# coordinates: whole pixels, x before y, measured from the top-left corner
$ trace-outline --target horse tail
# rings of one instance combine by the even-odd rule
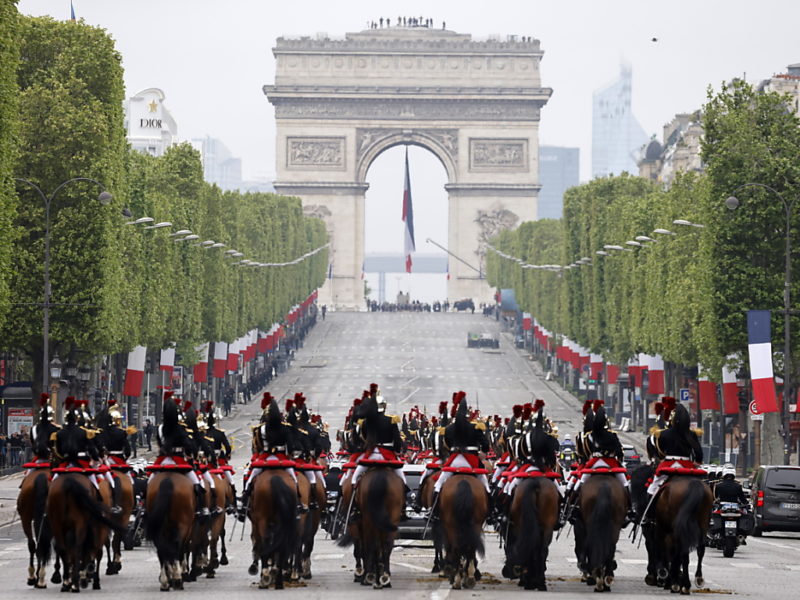
[[[154,544],[163,563],[179,560],[181,552],[180,544],[177,540],[177,532],[174,524],[172,524],[169,515],[174,495],[174,483],[168,476],[160,482],[152,508],[147,514],[145,521],[146,535]]]
[[[66,496],[71,496],[79,508],[83,509],[90,519],[108,527],[114,531],[122,532],[124,528],[108,516],[105,506],[90,495],[89,491],[75,479],[71,478],[66,478],[63,485],[63,491]]]
[[[673,523],[673,532],[681,553],[687,554],[700,545],[702,533],[696,519],[696,513],[705,495],[704,483],[693,478],[688,484],[686,493]]]
[[[33,533],[36,543],[36,554],[39,561],[43,564],[47,564],[50,558],[52,533],[50,527],[49,521],[46,514],[46,507],[49,488],[49,479],[47,473],[41,472],[35,478],[33,484],[33,502],[34,506],[33,517],[34,528]]]
[[[654,475],[654,469],[652,465],[644,464],[637,467],[631,471],[630,484],[630,489],[632,504],[638,515],[641,515],[649,502],[649,495],[647,494],[648,482],[650,478]]]
[[[535,555],[541,548],[541,531],[538,510],[538,502],[541,483],[538,478],[531,478],[520,490],[523,494],[521,504],[521,525],[519,529],[520,533],[517,537],[517,541],[514,550],[516,564],[523,565],[533,564]]]
[[[375,528],[379,531],[387,533],[392,532],[397,530],[397,526],[392,522],[385,505],[388,491],[387,473],[383,469],[379,469],[369,481],[369,488],[367,489],[366,508],[363,512],[370,515],[370,518]]]
[[[474,523],[475,500],[470,483],[466,480],[461,480],[456,489],[453,502],[453,517],[455,522],[459,524],[456,531],[458,547],[462,556],[470,557],[475,553],[482,557],[484,553],[484,546],[480,529],[482,525]]]
[[[590,569],[602,568],[611,556],[613,557],[615,549],[615,542],[613,534],[613,510],[610,486],[608,481],[602,481],[598,487],[593,509],[587,521],[587,531],[591,531],[591,535],[586,535],[587,550],[586,554]]]
[[[270,483],[270,490],[272,502],[274,519],[270,534],[264,537],[262,541],[262,556],[270,556],[277,552],[288,548],[296,531],[295,527],[296,519],[296,494],[279,476],[272,476]]]

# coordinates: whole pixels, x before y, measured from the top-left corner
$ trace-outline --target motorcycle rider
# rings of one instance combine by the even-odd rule
[[[714,491],[715,500],[721,502],[734,502],[739,503],[745,509],[748,505],[748,500],[741,485],[735,479],[735,471],[732,465],[726,464],[722,470],[722,479],[716,485]]]

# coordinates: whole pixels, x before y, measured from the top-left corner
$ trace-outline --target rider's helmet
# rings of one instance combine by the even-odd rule
[[[122,415],[117,404],[116,399],[112,398],[108,400],[109,410],[109,416],[112,423],[116,426],[121,426],[122,420]]]
[[[728,478],[732,479],[735,478],[735,470],[732,464],[725,464],[722,469],[721,475],[723,479]]]

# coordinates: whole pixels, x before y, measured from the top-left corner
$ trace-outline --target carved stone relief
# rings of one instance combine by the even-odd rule
[[[528,171],[528,139],[486,139],[470,138],[470,171]]]
[[[477,216],[474,221],[478,224],[478,248],[475,253],[479,258],[482,263],[486,253],[486,243],[493,237],[504,230],[515,228],[519,222],[519,217],[513,212],[507,209],[501,208],[490,210],[477,210]]]
[[[288,137],[287,142],[287,168],[340,169],[345,169],[344,137]]]
[[[303,210],[304,216],[322,219],[326,226],[326,229],[330,235],[333,229],[332,211],[325,205],[304,205]]]

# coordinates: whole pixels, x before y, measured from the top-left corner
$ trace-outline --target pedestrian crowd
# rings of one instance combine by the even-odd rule
[[[0,432],[0,469],[19,466],[23,464],[29,460],[31,452],[30,442],[27,430],[24,428],[7,436]]]

